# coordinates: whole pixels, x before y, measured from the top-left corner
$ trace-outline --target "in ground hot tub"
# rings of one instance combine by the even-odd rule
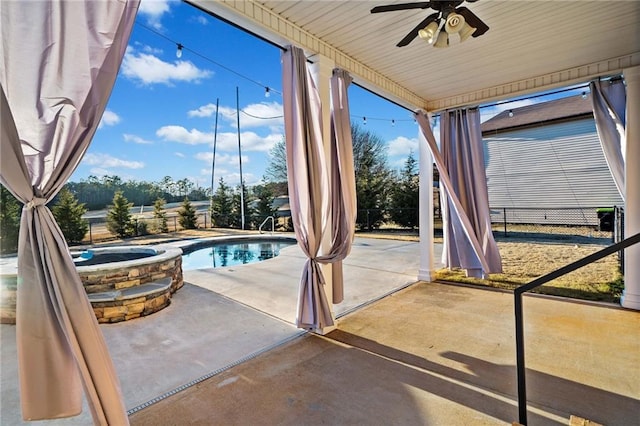
[[[141,246],[114,247],[98,248],[72,254],[78,272],[99,322],[104,323],[125,321],[154,313],[169,305],[172,294],[183,286],[182,263],[182,250],[178,248]],[[16,306],[17,274],[16,258],[2,259],[2,274],[0,278],[0,319],[2,323],[15,323]]]

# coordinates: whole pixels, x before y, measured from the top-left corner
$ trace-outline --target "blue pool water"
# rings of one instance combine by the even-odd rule
[[[282,248],[296,244],[295,241],[279,240],[275,241],[245,242],[211,242],[206,246],[197,246],[192,249],[185,249],[182,259],[182,266],[183,270],[190,270],[223,267],[240,265],[258,262],[278,256]]]

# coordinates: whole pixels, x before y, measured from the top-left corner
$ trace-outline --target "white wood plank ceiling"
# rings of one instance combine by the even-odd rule
[[[396,47],[397,42],[434,10],[420,9],[371,14],[370,9],[379,5],[408,2],[404,0],[348,1],[324,1],[188,0],[189,3],[281,45],[292,43],[312,53],[322,53],[352,73],[358,83],[409,107],[419,107],[434,111],[461,105],[473,105],[587,81],[595,77],[618,74],[625,68],[640,65],[640,1],[630,0],[571,1],[551,0],[484,0],[463,3],[491,28],[486,34],[442,49],[435,48],[418,38],[406,47]]]

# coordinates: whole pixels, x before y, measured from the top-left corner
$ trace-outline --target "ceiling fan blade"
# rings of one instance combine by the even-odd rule
[[[427,1],[425,2],[420,2],[408,3],[396,4],[377,6],[370,10],[371,13],[377,13],[393,11],[413,9],[425,9],[431,7],[431,1]]]
[[[464,17],[466,22],[472,27],[476,28],[476,31],[472,35],[473,38],[478,37],[482,35],[488,31],[489,27],[469,9],[465,7],[459,7],[455,11]]]
[[[403,47],[407,45],[417,37],[420,30],[424,28],[431,22],[436,20],[441,13],[437,12],[430,15],[416,26],[413,30],[406,35],[397,45],[397,47]]]

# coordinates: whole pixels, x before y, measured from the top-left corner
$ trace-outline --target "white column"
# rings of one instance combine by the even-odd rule
[[[329,160],[331,156],[330,132],[331,128],[330,111],[331,111],[330,92],[330,81],[335,63],[330,59],[321,55],[316,55],[312,57],[313,64],[310,67],[320,97],[322,108],[322,123],[323,141],[325,157],[327,161],[327,173],[331,176],[331,165]],[[330,303],[332,317],[335,322],[335,312],[331,301],[333,300],[332,277],[332,271],[333,265],[329,264],[322,264],[321,266],[325,281],[325,291],[327,299]],[[331,246],[331,217],[329,217],[324,236],[322,241],[320,253],[327,253]],[[313,330],[319,334],[325,334],[337,328],[336,327],[327,327],[321,330]]]
[[[625,185],[626,189],[625,200],[625,238],[640,233],[640,166],[640,108],[640,65],[623,71],[627,87],[626,124]],[[631,309],[640,310],[640,244],[625,249],[625,265],[624,276],[625,286],[621,303],[623,307]]]
[[[433,234],[434,230],[433,221],[433,213],[434,209],[433,196],[433,160],[425,139],[420,130],[418,130],[419,146],[419,206],[420,268],[418,274],[418,280],[431,281],[435,278],[434,271],[434,247]]]

